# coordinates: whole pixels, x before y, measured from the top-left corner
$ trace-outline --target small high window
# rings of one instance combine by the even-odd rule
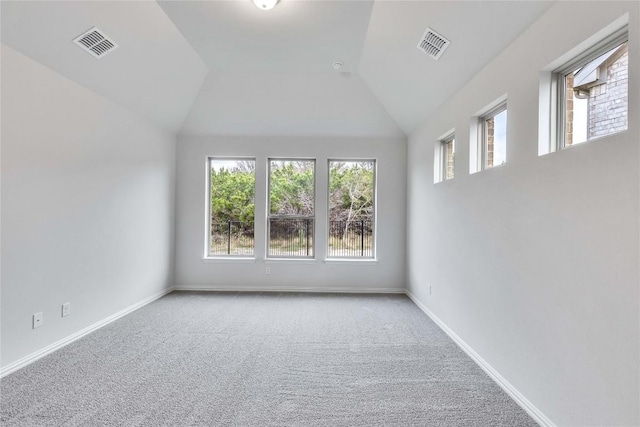
[[[453,179],[455,175],[455,129],[451,129],[438,138],[435,142],[434,147],[434,183],[438,183]]]
[[[207,256],[254,256],[254,226],[255,168],[255,159],[248,159],[210,158],[208,163],[209,202],[208,206],[209,210]]]
[[[556,127],[557,133],[554,149],[561,149],[597,138],[628,130],[628,35],[626,30],[621,34],[615,35],[561,67],[554,72],[556,97],[558,106]]]
[[[452,179],[454,178],[455,166],[455,137],[456,136],[452,135],[442,140],[440,144],[441,170],[441,181]]]
[[[481,169],[486,169],[506,163],[507,134],[507,104],[504,102],[479,118],[479,138],[481,142],[480,151],[480,159]]]

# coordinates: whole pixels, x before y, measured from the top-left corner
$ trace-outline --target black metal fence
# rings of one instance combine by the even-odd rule
[[[314,218],[269,218],[269,239],[268,256],[279,257],[314,257]],[[369,220],[353,220],[349,221],[329,221],[329,238],[328,257],[373,257],[373,222]],[[211,223],[210,255],[253,255],[255,245],[253,224],[236,221],[229,221],[222,223]]]
[[[254,235],[254,228],[253,223],[245,223],[238,221],[229,221],[222,223],[211,223],[211,229],[210,252],[213,255],[253,255],[255,246]]]
[[[329,226],[329,242],[328,257],[373,257],[373,222],[369,220],[364,220],[343,221],[330,221]]]
[[[313,257],[314,218],[269,218],[269,231],[270,237],[269,242],[268,255],[278,257]]]

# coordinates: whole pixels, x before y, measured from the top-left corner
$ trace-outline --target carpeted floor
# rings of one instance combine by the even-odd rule
[[[214,293],[174,292],[1,380],[0,422],[8,426],[369,426],[390,425],[445,426],[535,426],[534,421],[405,296],[267,293]]]

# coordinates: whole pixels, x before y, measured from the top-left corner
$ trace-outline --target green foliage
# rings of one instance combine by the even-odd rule
[[[288,215],[313,216],[314,212],[314,172],[313,163],[309,162],[295,162],[273,161],[271,165],[270,188],[270,213],[273,215]]]
[[[255,211],[254,199],[255,195],[255,177],[253,172],[249,171],[242,171],[237,169],[229,170],[222,167],[219,171],[211,170],[211,209],[212,221],[216,223],[224,223],[228,221],[240,221],[249,224],[253,224]]]
[[[372,218],[374,205],[374,162],[348,161],[350,162],[332,162],[329,181],[330,197],[330,221],[348,221]],[[270,181],[270,211],[271,215],[314,216],[314,171],[313,162],[305,161],[272,161]],[[223,168],[211,171],[211,205],[212,221],[216,223],[225,223],[229,221],[239,221],[252,224],[254,220],[255,175],[252,169],[239,164],[229,169]]]
[[[330,193],[330,221],[348,221],[358,218],[369,218],[373,215],[374,201],[374,175],[373,162],[334,162],[331,164],[329,185]]]

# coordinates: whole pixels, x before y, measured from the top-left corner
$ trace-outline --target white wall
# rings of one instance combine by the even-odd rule
[[[177,184],[176,273],[177,288],[214,289],[298,290],[402,290],[404,286],[405,258],[405,230],[406,140],[402,138],[296,137],[229,137],[181,136],[178,145]],[[206,233],[205,228],[206,156],[250,156],[256,158],[256,261],[248,264],[235,262],[211,263],[203,262]],[[316,159],[316,262],[286,261],[270,264],[271,274],[265,275],[266,162],[268,157],[303,157]],[[377,158],[377,263],[326,264],[322,261],[326,258],[327,188],[327,158]]]
[[[180,133],[191,135],[238,135],[242,136],[293,135],[349,137],[368,137],[405,138],[404,134],[358,75],[354,73],[316,72],[259,73],[254,71],[241,73],[222,73],[213,71],[207,76]]]
[[[559,2],[554,6],[411,135],[408,148],[408,287],[421,303],[447,325],[547,417],[557,425],[640,425],[639,318],[639,223],[640,51],[639,4],[635,2]],[[627,12],[630,12],[629,43],[630,56],[629,131],[538,158],[538,95],[540,70]],[[469,176],[469,120],[473,114],[504,94],[508,94],[508,133],[507,164]],[[454,126],[456,130],[456,179],[433,185],[433,148],[435,139]]]
[[[2,44],[2,294],[2,368],[6,367],[35,352],[172,286],[175,170],[175,136],[162,131],[139,116],[69,80]],[[38,329],[31,329],[32,313],[44,312],[44,325]],[[61,303],[71,302],[71,316],[61,318]]]
[[[176,133],[180,128],[209,70],[157,1],[1,1],[2,42],[56,72],[106,98],[151,120],[160,127]],[[91,55],[83,53],[71,40],[85,31],[94,24],[120,45],[115,55],[110,53],[107,60],[98,61]],[[48,43],[42,43],[41,34],[47,34]]]

